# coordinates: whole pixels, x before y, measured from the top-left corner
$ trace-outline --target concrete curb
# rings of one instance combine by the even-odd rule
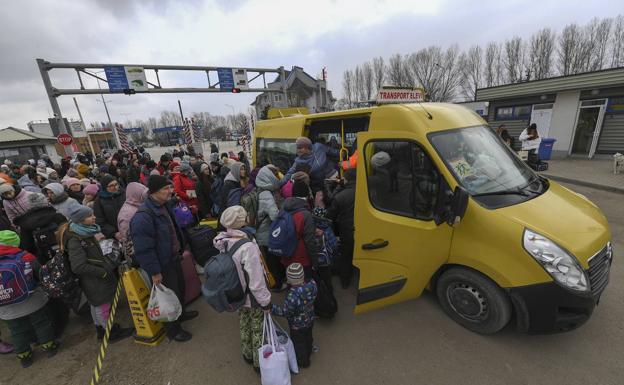
[[[599,184],[576,179],[558,176],[545,173],[540,173],[545,177],[556,181],[574,184],[606,191],[615,193],[624,194],[624,188]]]

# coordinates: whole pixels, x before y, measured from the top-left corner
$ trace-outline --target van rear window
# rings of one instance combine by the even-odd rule
[[[283,171],[287,171],[293,163],[296,156],[296,145],[294,139],[282,139],[256,138],[256,167],[262,167],[268,164],[272,164],[278,167]]]

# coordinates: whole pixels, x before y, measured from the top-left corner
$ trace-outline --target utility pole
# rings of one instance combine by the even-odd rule
[[[109,126],[110,126],[117,149],[121,149],[122,148],[117,134],[116,129],[113,124],[107,106],[106,101],[103,95],[103,93],[100,93],[102,103],[103,103],[108,120]],[[101,91],[101,87],[98,79],[97,81],[98,87]]]
[[[60,133],[64,134],[68,134],[68,131],[62,116],[60,108],[57,101],[56,97],[53,93],[53,89],[46,64],[46,62],[42,59],[36,59],[44,85],[53,111],[54,117],[57,121]],[[71,145],[64,146],[65,152],[68,156],[73,156],[74,152]]]
[[[87,131],[85,123],[78,105],[77,101],[75,97],[73,97],[73,100],[79,116],[80,118],[82,129],[84,130],[88,140],[88,142],[92,156],[95,156],[96,154],[88,131]]]

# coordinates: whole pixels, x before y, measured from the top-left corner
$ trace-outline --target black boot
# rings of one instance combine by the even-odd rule
[[[33,352],[31,351],[26,351],[28,352],[18,353],[17,355],[20,361],[22,368],[26,368],[30,367],[33,363]]]
[[[109,341],[110,343],[114,343],[130,336],[133,334],[134,328],[122,328],[119,324],[115,323],[112,327],[110,331],[109,337]]]
[[[178,327],[168,333],[168,337],[170,341],[185,342],[191,339],[192,338],[192,334],[184,330],[180,327]]]
[[[42,345],[43,350],[47,353],[47,357],[50,358],[54,357],[57,354],[59,346],[59,343],[55,341],[50,341],[50,342],[43,344]]]
[[[193,311],[186,311],[180,316],[179,321],[182,322],[190,320],[195,318],[199,315],[198,311]]]
[[[103,338],[105,334],[105,330],[104,328],[100,326],[96,326],[96,336],[98,341],[101,341]]]

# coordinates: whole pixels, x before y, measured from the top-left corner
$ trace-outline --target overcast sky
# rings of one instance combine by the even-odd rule
[[[585,23],[594,17],[610,17],[624,11],[621,1],[527,1],[505,0],[486,1],[432,0],[420,1],[318,0],[314,1],[244,0],[141,1],[121,0],[24,0],[20,1],[3,1],[0,16],[0,128],[11,126],[25,128],[28,121],[46,119],[51,116],[50,107],[34,58],[42,58],[54,62],[202,65],[232,67],[291,67],[297,64],[316,77],[323,66],[327,67],[331,89],[340,97],[341,74],[344,70],[375,56],[388,57],[397,52],[407,54],[429,45],[447,46],[457,42],[461,48],[494,40],[502,41],[515,35],[526,37],[538,29],[547,26],[559,31],[569,22]],[[123,122],[157,115],[163,110],[177,110],[177,99],[181,100],[185,114],[202,111],[218,114],[231,113],[230,103],[238,112],[245,112],[256,94],[239,94],[107,95],[112,120]],[[107,120],[98,96],[81,96],[76,97],[86,122]],[[55,84],[78,87],[77,76],[54,70],[51,74]],[[59,100],[64,117],[78,118],[71,96],[61,96]],[[205,86],[203,77],[160,78],[191,87]]]

